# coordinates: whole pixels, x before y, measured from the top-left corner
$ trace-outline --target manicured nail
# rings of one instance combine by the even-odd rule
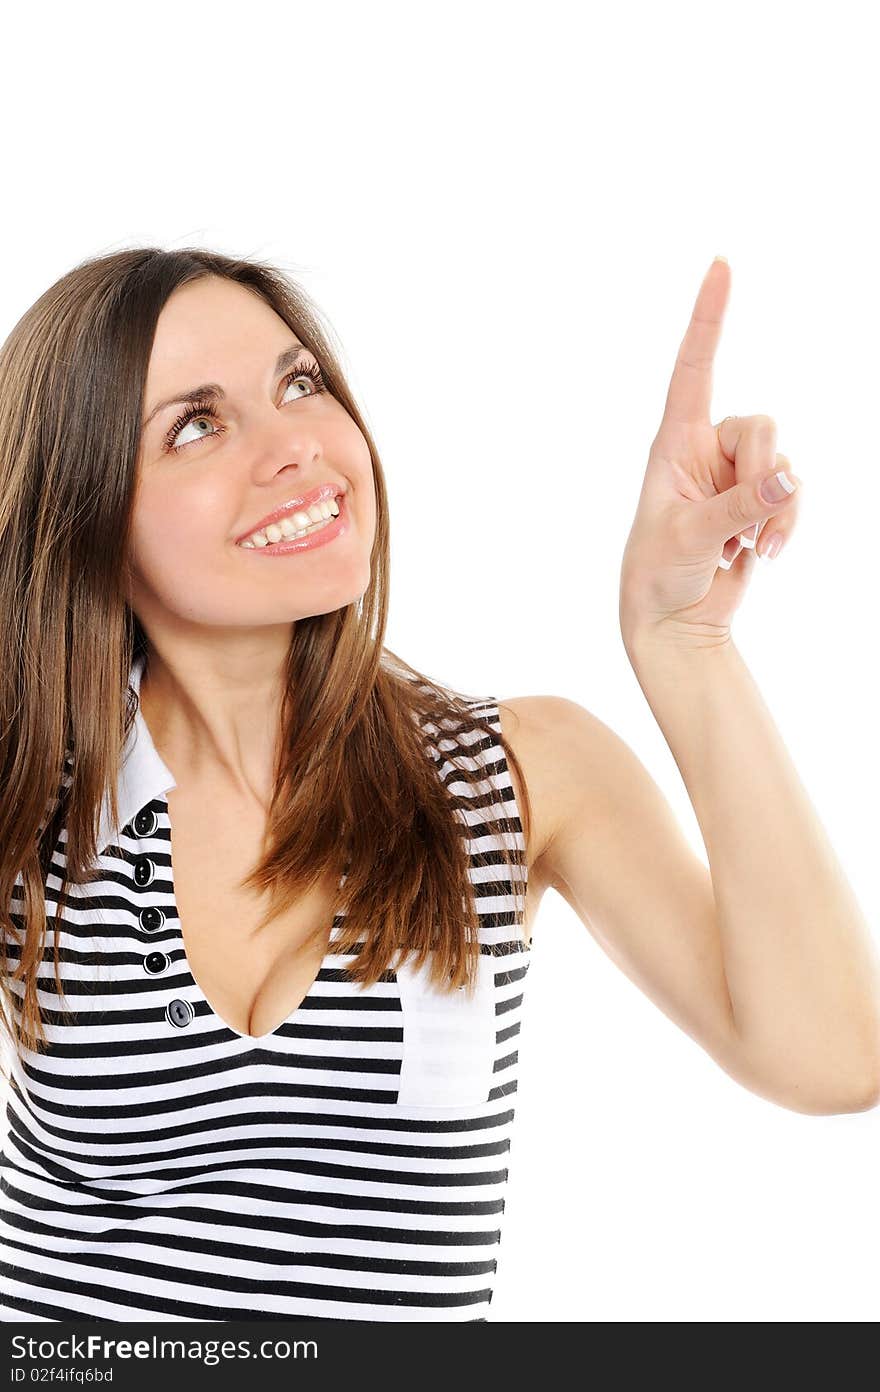
[[[742,548],[737,541],[735,549],[729,558],[725,557],[722,549],[722,554],[719,560],[720,567],[729,570],[734,562],[737,558]],[[729,545],[733,544],[733,538],[725,543],[725,547]]]
[[[797,484],[783,469],[762,481],[759,491],[762,499],[768,503],[780,502],[796,490]]]
[[[761,560],[768,560],[777,556],[783,543],[783,536],[779,533],[773,533],[768,542],[766,549],[758,553]]]
[[[744,533],[740,534],[739,539],[741,546],[747,548],[754,548],[756,543],[757,535],[760,523],[756,523]]]

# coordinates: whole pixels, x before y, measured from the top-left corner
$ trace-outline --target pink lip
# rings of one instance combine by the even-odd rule
[[[262,547],[246,548],[251,556],[281,556],[298,552],[317,549],[330,543],[337,537],[346,533],[349,529],[347,510],[347,499],[345,495],[339,495],[339,514],[314,533],[298,538],[283,539]]]
[[[345,490],[342,486],[334,484],[326,484],[317,487],[306,493],[288,500],[236,538],[236,545],[256,532],[262,530],[269,525],[297,511],[306,510],[309,506],[322,501],[329,501],[343,494]]]

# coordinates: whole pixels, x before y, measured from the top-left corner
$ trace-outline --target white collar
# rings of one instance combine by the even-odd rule
[[[140,810],[155,798],[176,787],[174,776],[158,754],[140,709],[140,684],[146,660],[142,655],[134,659],[131,669],[129,683],[138,700],[135,718],[123,754],[117,789],[119,822],[115,829],[110,815],[109,794],[105,793],[102,806],[97,845],[98,855],[103,854],[109,846],[118,843],[120,828],[125,827]]]

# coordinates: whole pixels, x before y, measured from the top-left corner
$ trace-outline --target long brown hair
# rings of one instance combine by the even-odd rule
[[[328,389],[356,422],[368,443],[372,460],[377,519],[369,586],[357,604],[296,621],[288,657],[280,758],[262,858],[241,886],[270,892],[269,922],[326,873],[347,870],[340,953],[362,948],[347,972],[368,985],[380,978],[399,949],[414,952],[417,967],[432,953],[431,978],[440,989],[472,985],[480,946],[459,809],[475,802],[455,795],[448,783],[476,779],[473,756],[496,740],[519,775],[526,830],[532,817],[520,763],[502,735],[475,715],[468,696],[433,681],[384,647],[389,587],[389,521],[385,481],[377,450],[344,378],[331,331],[304,290],[278,267],[195,248],[168,251],[148,246],[88,259],[64,275],[28,309],[0,348],[0,920],[7,971],[0,973],[5,1030],[17,1045],[37,1050],[47,1045],[36,982],[47,930],[45,882],[62,827],[66,828],[66,863],[54,917],[55,985],[61,998],[58,939],[68,886],[95,881],[99,810],[109,787],[114,820],[120,757],[136,710],[128,682],[133,657],[150,652],[147,635],[126,600],[127,560],[147,372],[158,316],[176,288],[206,275],[223,276],[260,294],[318,360]],[[499,837],[499,849],[518,891],[518,926],[524,926],[522,853]],[[461,764],[449,745],[464,728],[480,735]],[[520,824],[500,816],[492,830],[514,832]],[[18,965],[10,972],[9,941],[18,943]],[[11,910],[12,889],[19,886],[23,912]],[[498,864],[498,852],[485,851],[477,861]],[[488,780],[480,806],[494,800]]]

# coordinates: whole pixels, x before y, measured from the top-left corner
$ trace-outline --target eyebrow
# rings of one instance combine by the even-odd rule
[[[216,383],[206,383],[158,402],[142,423],[142,429],[146,429],[156,416],[170,406],[204,398],[213,401],[224,399],[226,394],[222,386]],[[303,344],[297,343],[281,353],[276,361],[274,374],[277,376],[296,364],[302,354],[310,351]]]

